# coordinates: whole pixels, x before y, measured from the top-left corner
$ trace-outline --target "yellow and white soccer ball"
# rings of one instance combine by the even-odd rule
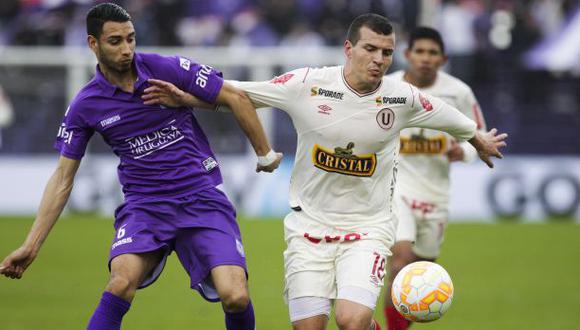
[[[444,268],[435,263],[423,261],[419,261],[410,264],[404,267],[397,275],[393,282],[391,290],[391,297],[394,305],[400,314],[409,320],[417,322],[429,322],[439,319],[450,307],[453,299],[454,289],[450,276]]]

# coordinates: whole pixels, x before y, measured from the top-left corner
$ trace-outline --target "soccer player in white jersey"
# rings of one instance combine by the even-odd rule
[[[392,282],[399,271],[408,264],[420,260],[434,261],[438,257],[448,217],[450,163],[454,161],[470,162],[475,159],[477,152],[468,142],[457,143],[450,135],[440,131],[422,128],[408,128],[401,131],[400,151],[397,184],[393,200],[394,208],[398,223],[395,243],[391,250],[393,254],[389,259],[389,275],[387,280],[385,300],[385,314],[388,330],[406,330],[410,323],[399,314],[393,306],[390,296]],[[446,60],[444,44],[439,32],[431,28],[420,27],[411,31],[405,55],[408,63],[406,70],[393,73],[386,77],[406,82],[418,87],[420,91],[438,97],[470,118],[477,124],[477,129],[484,132],[486,128],[478,103],[471,89],[459,79],[439,70]]]
[[[297,132],[298,142],[290,188],[290,205],[293,211],[284,219],[286,247],[285,253],[285,293],[293,329],[326,329],[332,303],[335,308],[336,322],[340,329],[380,329],[372,317],[386,271],[386,259],[394,242],[396,226],[390,206],[394,186],[400,130],[418,126],[446,131],[459,140],[469,140],[478,150],[480,157],[491,167],[490,156],[502,157],[497,148],[504,146],[505,134],[496,135],[495,129],[485,134],[476,132],[476,123],[439,99],[423,94],[410,84],[383,77],[391,63],[396,37],[387,18],[373,14],[365,14],[356,18],[351,25],[344,46],[346,61],[344,66],[297,69],[265,82],[230,82],[247,93],[257,107],[273,106],[289,114]],[[191,96],[162,81],[152,81],[145,97],[147,103],[202,105]]]

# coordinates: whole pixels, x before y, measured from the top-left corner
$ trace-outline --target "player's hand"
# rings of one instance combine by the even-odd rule
[[[20,279],[24,272],[33,261],[37,255],[32,250],[23,246],[13,252],[8,256],[4,259],[0,265],[0,274],[13,279]]]
[[[174,107],[188,106],[188,101],[189,97],[194,97],[186,93],[171,83],[162,80],[154,79],[148,79],[150,86],[145,89],[142,97],[145,105],[162,105],[168,107]]]
[[[499,149],[507,145],[505,141],[508,136],[507,133],[497,134],[497,129],[493,128],[489,132],[485,133],[476,132],[476,135],[471,139],[469,141],[477,150],[479,156],[482,161],[486,163],[488,167],[493,168],[494,166],[493,162],[491,161],[491,157],[504,158]]]
[[[446,154],[450,162],[458,161],[462,161],[464,158],[464,150],[456,140],[451,140],[451,145],[449,149]]]
[[[274,161],[269,164],[265,165],[263,165],[257,164],[256,171],[257,172],[266,172],[270,173],[272,172],[279,167],[279,165],[283,157],[283,153],[276,153],[276,157]]]

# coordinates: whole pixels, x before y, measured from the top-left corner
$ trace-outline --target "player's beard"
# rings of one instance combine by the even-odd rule
[[[107,71],[111,71],[115,74],[119,75],[123,75],[131,71],[132,67],[132,59],[128,62],[123,62],[121,61],[117,62],[112,59],[108,57],[101,51],[101,53],[99,57],[99,63],[106,68]]]

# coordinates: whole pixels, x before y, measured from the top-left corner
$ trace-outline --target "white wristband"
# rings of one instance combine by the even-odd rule
[[[277,155],[275,151],[273,149],[269,149],[271,150],[264,156],[258,156],[258,165],[263,166],[267,166],[271,164],[277,159]]]

